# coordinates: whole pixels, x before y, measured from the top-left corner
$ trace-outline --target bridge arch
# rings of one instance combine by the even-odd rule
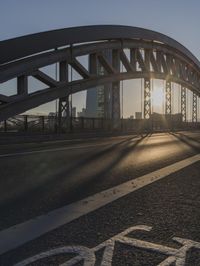
[[[70,94],[107,83],[113,83],[113,111],[112,109],[113,118],[119,118],[119,82],[123,80],[139,78],[144,78],[144,114],[147,119],[150,114],[150,96],[151,92],[150,81],[153,78],[162,79],[166,80],[166,113],[171,114],[171,82],[175,82],[181,85],[181,102],[183,118],[185,119],[186,114],[185,105],[185,89],[188,88],[193,92],[193,102],[196,103],[197,99],[200,95],[200,63],[196,57],[185,47],[173,39],[160,33],[145,29],[135,27],[108,25],[99,26],[88,26],[69,28],[33,34],[12,39],[0,42],[0,82],[2,83],[17,77],[17,94],[10,96],[0,94],[0,121],[58,98],[65,100]],[[46,84],[46,89],[31,93],[29,93],[28,82],[29,75]],[[41,68],[55,63],[59,63],[59,80],[57,81],[40,70]],[[69,81],[68,76],[68,67],[70,66],[80,75],[80,79],[73,81]],[[87,54],[90,62],[87,69],[77,58]],[[104,50],[110,50],[112,54],[112,58],[111,63],[104,55]],[[193,104],[193,120],[197,121],[197,106]],[[100,64],[104,70],[100,75],[97,70],[97,64]],[[125,72],[121,72],[120,63],[124,66]]]

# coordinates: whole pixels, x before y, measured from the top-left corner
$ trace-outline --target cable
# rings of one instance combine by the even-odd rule
[[[71,117],[72,115],[72,99],[73,101],[72,92],[72,86],[70,86],[70,102],[71,102],[70,106],[71,112]],[[72,67],[71,65],[71,69],[70,73],[71,71],[70,75],[71,74],[70,78],[70,82],[72,82],[73,78],[72,71]]]
[[[58,99],[56,97],[55,106],[55,121],[56,133],[58,129],[58,101],[57,103]],[[58,64],[56,61],[55,68],[55,78],[57,82],[58,80]],[[55,51],[57,51],[57,48],[55,48]]]
[[[174,114],[175,113],[174,108],[174,103],[175,95],[174,92],[175,94],[174,88],[174,84],[175,83],[171,82],[171,114]]]
[[[142,91],[143,87],[143,80],[141,77],[141,116],[143,117],[144,116],[143,113],[143,89]]]
[[[55,78],[57,82],[58,80],[58,63],[56,63],[55,66]],[[59,99],[56,99],[55,106],[55,114],[57,120],[58,106],[57,100]],[[57,51],[57,48],[55,48],[55,51]]]
[[[178,90],[178,113],[181,113],[180,107],[181,97],[181,88],[179,83]]]
[[[186,99],[186,112],[185,110],[186,114],[186,121],[189,122],[191,117],[190,114],[191,116],[190,107],[190,94],[187,88],[186,89],[186,97],[185,95]]]
[[[163,85],[162,90],[163,90],[162,94],[163,98],[162,103],[162,112],[165,116],[165,112],[166,98],[166,80],[164,81],[163,79]]]
[[[70,87],[70,131],[74,130],[73,129],[73,124],[72,109],[72,99],[73,101],[72,94],[72,84]],[[71,83],[73,79],[72,70],[72,65],[70,65],[70,81]],[[72,59],[72,48],[73,48],[71,44],[70,46],[71,56],[71,61]]]
[[[150,98],[151,103],[151,107],[150,114],[153,114],[154,98],[153,100],[154,96],[153,98],[154,90],[154,84],[153,79],[150,79],[150,85],[151,89],[150,87],[151,92],[151,96],[150,94],[151,100]]]
[[[122,81],[122,120],[123,118],[123,79]],[[122,73],[123,71],[123,63],[122,65]]]

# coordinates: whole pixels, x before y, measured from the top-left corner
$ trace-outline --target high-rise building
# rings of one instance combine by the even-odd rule
[[[135,119],[142,119],[142,112],[135,112]]]
[[[72,110],[72,117],[76,117],[76,107],[73,107]]]
[[[86,117],[98,117],[97,113],[98,103],[97,96],[98,88],[92,88],[88,90],[87,89],[86,100]]]
[[[110,83],[103,85],[96,86],[98,87],[92,88],[87,90],[86,101],[86,117],[97,117],[110,118],[111,116],[112,96],[111,98],[112,89],[112,85],[113,84]],[[112,61],[112,52],[111,50],[107,50],[103,52],[103,54],[110,64]],[[100,76],[104,74],[104,69],[98,62],[97,65],[97,72]]]
[[[86,117],[86,109],[84,108],[82,108],[82,111],[78,112],[77,115],[79,117]]]

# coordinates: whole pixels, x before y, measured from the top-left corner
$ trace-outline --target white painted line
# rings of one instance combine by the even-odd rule
[[[197,162],[200,161],[200,154],[191,157],[163,168],[124,183],[93,195],[86,198],[50,212],[44,215],[39,216],[35,218],[22,223],[4,230],[0,232],[0,254],[2,254],[42,235],[61,226],[74,220],[82,216],[98,209],[118,199],[147,185],[157,181],[188,166]]]
[[[36,154],[40,153],[53,152],[69,150],[79,149],[90,148],[98,146],[105,146],[109,145],[111,146],[119,143],[123,140],[117,140],[114,142],[108,142],[91,144],[75,146],[57,148],[47,149],[36,150],[32,151],[28,151],[12,153],[4,154],[0,154],[0,159],[6,157],[20,156]],[[136,140],[141,139],[141,137],[138,137],[134,136],[131,138],[135,141],[138,141]],[[126,141],[126,138],[125,139]]]
[[[60,139],[56,140],[40,141],[36,144],[48,144],[63,143],[78,142],[83,141],[87,142],[93,140],[91,141],[98,140],[103,140],[103,141],[107,140],[111,140],[126,139],[132,137],[134,138],[138,135],[134,134],[130,134],[132,135],[113,136],[103,136],[87,138],[83,138],[75,139],[77,138],[71,139]],[[15,146],[27,145],[35,144],[36,142],[32,141],[31,142],[15,143],[10,143],[10,145]],[[8,147],[9,143],[7,144],[1,144],[0,142],[0,147]],[[77,143],[72,143],[75,144]]]
[[[167,266],[172,265],[180,266],[184,266],[188,255],[188,251],[194,248],[200,250],[200,242],[196,242],[192,240],[175,237],[171,238],[175,241],[183,246],[177,249],[172,247],[154,243],[142,240],[128,236],[131,232],[138,231],[144,231],[149,232],[153,228],[145,225],[136,225],[138,226],[133,226],[120,233],[101,243],[97,246],[90,248],[83,246],[67,246],[56,248],[37,254],[22,261],[13,266],[24,266],[29,265],[38,261],[42,259],[61,254],[73,253],[76,256],[69,260],[59,265],[60,266],[72,266],[82,261],[85,266],[95,266],[97,263],[95,253],[103,249],[104,249],[103,254],[101,260],[98,264],[102,266],[111,266],[112,264],[116,242],[124,244],[130,247],[137,248],[148,251],[159,254],[163,254],[167,257],[158,266]]]
[[[94,138],[90,138],[74,139],[62,139],[54,140],[38,141],[40,142],[33,141],[27,142],[15,143],[8,143],[4,144],[0,143],[0,147],[6,147],[10,144],[10,145],[14,146],[29,145],[37,143],[38,144],[48,144],[63,143],[61,142],[65,143],[76,142],[85,141],[96,140],[101,139],[96,137]],[[9,139],[5,139],[5,141],[9,141]]]
[[[68,150],[80,149],[96,147],[96,146],[100,146],[113,145],[117,143],[96,143],[98,144],[93,144],[77,146],[65,147],[58,148],[46,149],[41,150],[29,151],[20,152],[4,154],[0,154],[0,158],[8,157],[19,156],[35,154],[42,153],[50,152],[54,152]]]

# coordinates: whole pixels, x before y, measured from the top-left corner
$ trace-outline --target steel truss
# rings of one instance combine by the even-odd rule
[[[60,130],[65,127],[66,128],[68,129],[70,124],[70,109],[69,98],[69,94],[65,97],[59,98],[58,115],[58,131],[62,131]],[[62,82],[68,82],[68,66],[66,61],[63,61],[59,63],[59,81]]]
[[[165,114],[170,115],[171,115],[172,111],[172,95],[171,82],[166,80],[165,93]]]
[[[181,107],[182,121],[185,122],[186,122],[186,110],[187,112],[186,105],[186,92],[187,92],[185,87],[181,86]]]
[[[197,122],[197,97],[196,93],[193,92],[193,96],[192,111],[192,122]]]
[[[68,97],[62,98],[59,99],[58,114],[58,129],[60,132],[62,128],[64,128],[68,129],[70,124],[70,108],[69,95]]]
[[[166,100],[165,113],[171,114],[171,86],[170,82],[176,82],[182,86],[181,109],[184,122],[186,119],[186,97],[185,88],[195,92],[200,97],[200,63],[190,52],[177,42],[161,34],[146,30],[137,28],[116,26],[93,26],[89,27],[83,27],[52,32],[35,34],[1,42],[0,49],[0,84],[15,78],[17,79],[16,93],[10,96],[6,95],[0,92],[0,121],[3,121],[11,117],[56,99],[61,99],[59,105],[59,116],[62,116],[63,109],[68,110],[68,105],[67,101],[68,95],[107,83],[113,84],[112,93],[112,118],[117,121],[120,117],[120,81],[134,79],[144,79],[144,118],[149,118],[151,114],[151,90],[150,79],[160,79],[167,80],[166,85]],[[57,81],[42,71],[43,67],[59,63],[60,67],[60,77]],[[104,70],[102,75],[87,68],[86,64],[81,63],[80,56],[89,56],[94,64],[99,64]],[[45,89],[30,92],[28,81],[30,76],[46,85]],[[76,80],[68,80],[67,74],[69,65],[80,77]],[[105,57],[104,52],[109,49],[112,53],[112,63]],[[123,64],[125,72],[120,70],[120,64]],[[38,46],[33,45],[37,40]]]
[[[144,80],[144,117],[145,119],[149,119],[151,115],[151,80],[146,78]]]
[[[120,82],[118,81],[112,83],[112,111],[113,127],[117,127],[119,126],[120,112]],[[113,50],[112,55],[112,65],[115,70],[120,71],[120,51],[118,50]]]

